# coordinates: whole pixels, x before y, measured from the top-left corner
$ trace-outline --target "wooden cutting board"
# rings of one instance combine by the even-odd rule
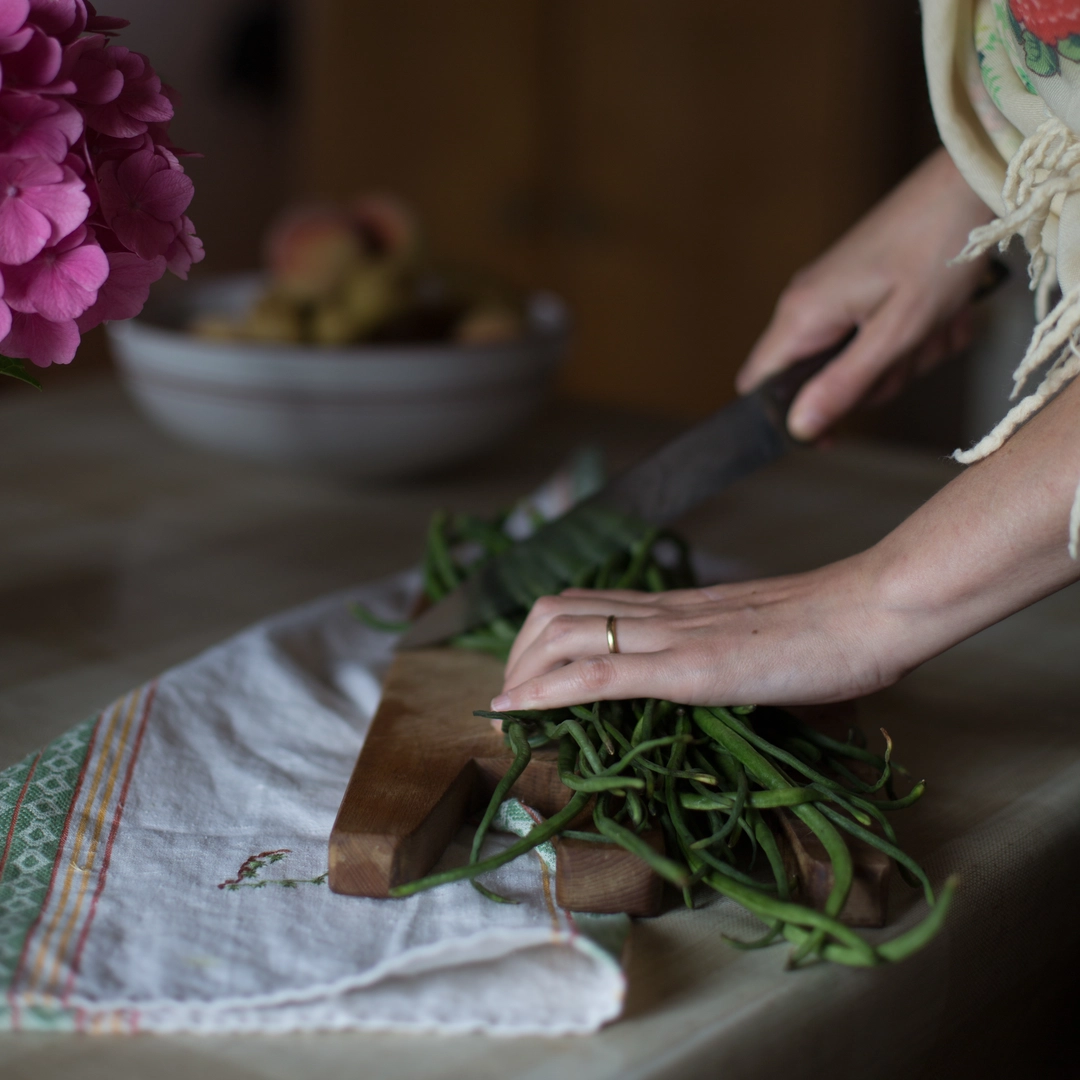
[[[383,696],[350,779],[329,840],[329,886],[337,893],[385,898],[392,887],[421,877],[431,869],[467,818],[479,816],[511,760],[500,733],[471,711],[484,707],[501,688],[502,664],[486,654],[440,647],[402,652],[395,657],[385,682]],[[557,839],[556,901],[568,910],[648,916],[660,913],[664,884],[642,861],[615,845]],[[881,925],[884,921],[884,883],[889,863],[873,848],[855,851],[858,869],[854,888],[843,917],[854,925]],[[787,820],[788,864],[799,879],[803,901],[820,907],[831,886],[831,871],[823,852],[800,831],[798,821]],[[553,748],[537,752],[511,793],[546,817],[563,808],[571,794],[559,781]],[[662,832],[658,828],[648,835],[657,850],[663,850]],[[588,810],[574,827],[591,828]]]

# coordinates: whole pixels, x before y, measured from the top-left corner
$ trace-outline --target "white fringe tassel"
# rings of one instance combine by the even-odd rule
[[[1035,293],[1037,325],[1025,353],[1013,376],[1014,386],[1009,400],[1016,399],[1029,379],[1048,363],[1040,384],[1008,412],[995,428],[968,451],[956,450],[952,457],[965,465],[982,459],[1000,448],[1011,435],[1069,381],[1080,374],[1080,284],[1064,295],[1052,311],[1046,311],[1057,276],[1056,258],[1043,247],[1044,230],[1056,199],[1080,190],[1080,140],[1059,120],[1052,116],[1024,141],[1009,164],[1002,193],[1005,215],[972,231],[967,244],[955,261],[975,259],[996,244],[1003,252],[1013,236],[1020,234],[1029,254],[1030,287]],[[1080,557],[1080,487],[1078,483],[1069,517],[1069,554],[1074,560]]]

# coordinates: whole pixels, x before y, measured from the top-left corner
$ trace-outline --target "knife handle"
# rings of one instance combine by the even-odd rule
[[[786,431],[786,418],[791,405],[801,388],[849,345],[858,331],[853,329],[838,342],[819,352],[799,360],[766,380],[757,390],[774,419],[782,429]]]

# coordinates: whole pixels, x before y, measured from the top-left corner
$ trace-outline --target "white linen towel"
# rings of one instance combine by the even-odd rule
[[[552,900],[550,853],[528,855],[485,879],[496,891],[522,901],[514,906],[492,903],[464,881],[399,901],[333,895],[326,885],[327,842],[335,813],[378,699],[394,638],[359,625],[348,607],[357,600],[387,618],[402,618],[417,593],[417,576],[411,573],[325,599],[268,620],[159,677],[0,776],[0,986],[5,990],[0,1027],[98,1032],[275,1032],[330,1029],[546,1034],[589,1033],[619,1014],[626,985],[619,958],[629,921],[622,917],[570,916]],[[465,836],[447,857],[463,861]]]

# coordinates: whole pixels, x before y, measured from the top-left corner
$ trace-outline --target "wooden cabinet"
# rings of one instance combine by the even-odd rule
[[[398,191],[419,207],[434,249],[444,256],[485,263],[528,285],[552,287],[568,299],[576,316],[577,336],[562,386],[571,395],[682,415],[699,414],[730,398],[733,374],[766,321],[780,287],[890,184],[915,153],[925,92],[917,56],[917,5],[843,0],[760,3],[708,0],[311,0],[306,21],[299,188],[309,194],[341,195],[372,188]]]

